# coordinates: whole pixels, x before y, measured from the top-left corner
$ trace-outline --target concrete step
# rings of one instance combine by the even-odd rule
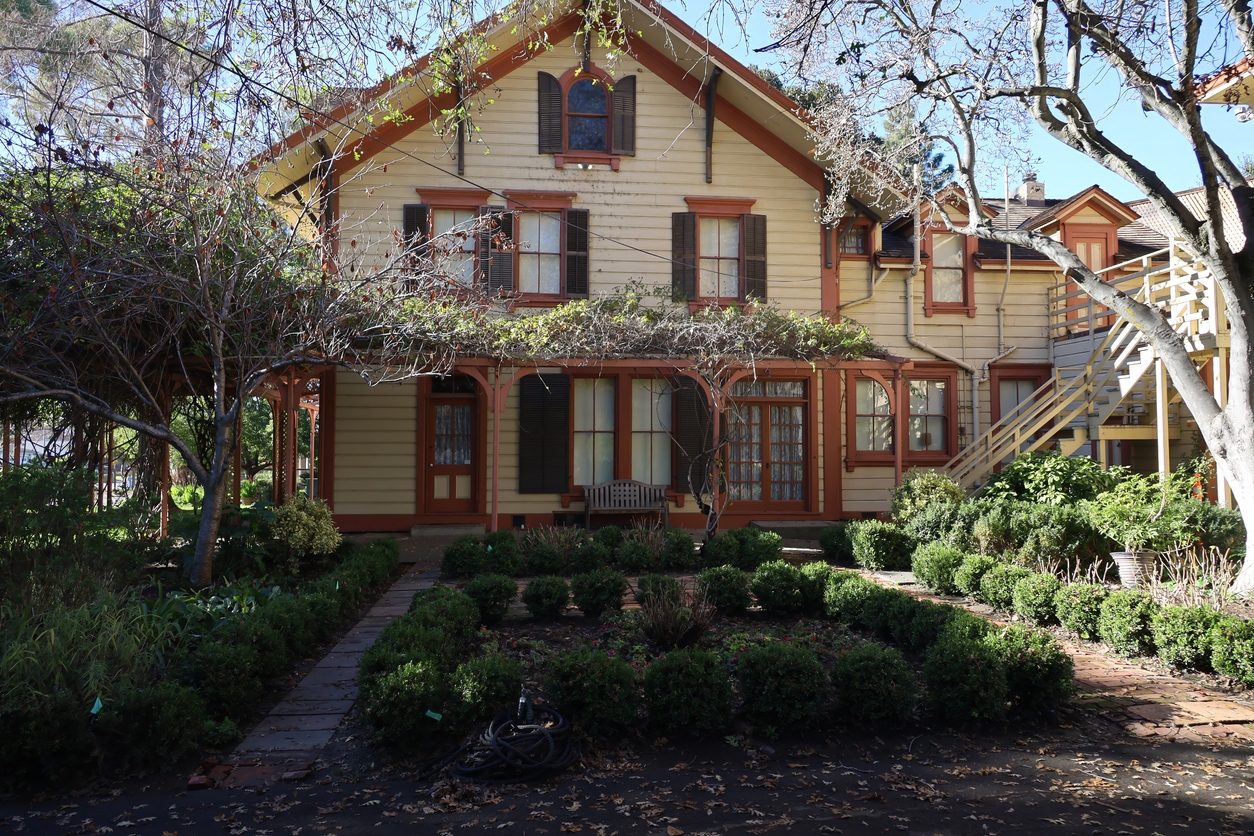
[[[795,521],[772,521],[751,521],[750,526],[759,529],[776,533],[785,539],[796,540],[810,540],[817,541],[822,530],[831,525],[830,521],[813,520]]]

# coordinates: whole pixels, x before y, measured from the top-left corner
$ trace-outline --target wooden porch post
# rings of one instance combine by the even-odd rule
[[[491,488],[491,532],[499,531],[499,482],[500,438],[501,384],[501,369],[499,365],[494,372],[493,389],[490,407],[492,411],[493,419],[492,483]]]
[[[298,427],[299,396],[296,390],[294,371],[289,377],[287,384],[287,397],[285,417],[285,431],[284,435],[285,449],[285,498],[295,494],[297,481],[296,476],[296,471],[298,448],[296,438]]]
[[[272,490],[271,501],[277,504],[281,501],[282,484],[281,432],[280,417],[282,413],[282,389],[278,400],[269,400],[270,407],[272,412],[272,453],[271,457],[272,465]]]
[[[896,368],[894,372],[894,444],[894,485],[901,485],[903,470],[903,447],[907,442],[906,436],[905,415],[906,411],[903,407],[903,382],[904,378],[900,368]]]
[[[1158,457],[1158,469],[1161,478],[1165,479],[1170,471],[1170,459],[1168,425],[1168,388],[1167,371],[1161,358],[1155,361],[1155,376],[1156,410]]]

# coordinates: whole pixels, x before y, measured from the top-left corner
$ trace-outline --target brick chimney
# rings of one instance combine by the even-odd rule
[[[1015,190],[1015,197],[1026,205],[1044,205],[1045,197],[1045,188],[1043,183],[1037,180],[1034,172],[1025,173],[1023,183]]]

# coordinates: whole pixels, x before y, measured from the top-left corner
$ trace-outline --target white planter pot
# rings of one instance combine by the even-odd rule
[[[1114,552],[1110,554],[1117,566],[1122,586],[1126,588],[1138,588],[1153,578],[1157,568],[1157,553],[1149,551],[1139,551],[1137,552]]]

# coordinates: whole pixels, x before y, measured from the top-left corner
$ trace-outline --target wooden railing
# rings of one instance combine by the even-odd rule
[[[1077,451],[1113,413],[1155,358],[1138,329],[1091,298],[1069,280],[1050,288],[1050,337],[1056,340],[1089,339],[1090,351],[1084,365],[1055,367],[1052,377],[1011,413],[1003,417],[948,463],[946,470],[968,490],[1000,464],[1016,455],[1057,442],[1064,455]],[[1200,262],[1176,244],[1098,272],[1108,284],[1136,299],[1162,309],[1193,351],[1215,346],[1215,339],[1228,328],[1222,300],[1211,275]],[[1134,353],[1139,354],[1140,365],[1128,365]],[[1069,440],[1060,437],[1067,428],[1073,433]]]

